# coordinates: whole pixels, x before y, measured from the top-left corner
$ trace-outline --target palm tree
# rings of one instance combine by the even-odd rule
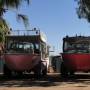
[[[0,17],[2,18],[4,13],[10,9],[11,8],[15,10],[16,9],[17,11],[20,7],[22,3],[23,1],[23,3],[26,2],[27,2],[28,6],[30,4],[30,0],[0,0]],[[26,27],[28,24],[28,19],[26,15],[18,14],[17,15],[18,19],[22,19]]]
[[[9,33],[10,31],[9,27],[6,21],[3,16],[4,16],[4,15],[7,11],[11,9],[16,10],[18,10],[22,4],[22,3],[27,2],[28,6],[30,4],[30,0],[0,0],[0,45],[2,48],[2,43],[3,43],[5,39],[5,35]],[[28,23],[28,19],[26,15],[19,14],[18,13],[16,17],[21,20],[22,18],[23,21],[25,26],[27,27]]]

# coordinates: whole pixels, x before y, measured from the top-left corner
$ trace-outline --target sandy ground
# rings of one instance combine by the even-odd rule
[[[10,78],[4,77],[1,75],[0,78],[0,90],[90,90],[90,74],[82,74],[78,73],[80,74],[76,74],[74,77],[66,79],[65,78],[61,78],[59,74],[48,74],[48,76],[40,79],[36,79],[29,75],[26,75],[21,77],[17,77],[15,76]]]

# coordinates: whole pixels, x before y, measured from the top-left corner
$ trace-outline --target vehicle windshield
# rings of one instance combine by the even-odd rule
[[[31,54],[35,53],[39,53],[37,54],[41,53],[39,51],[39,44],[38,43],[34,43],[24,42],[11,42],[13,43],[8,43],[7,47],[8,45],[7,49],[7,53],[33,53]]]
[[[82,42],[69,42],[65,41],[64,43],[63,50],[65,53],[90,53],[90,43],[89,42],[85,42],[85,44],[82,40]]]

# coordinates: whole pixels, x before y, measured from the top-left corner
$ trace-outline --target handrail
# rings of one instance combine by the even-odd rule
[[[32,35],[40,35],[40,30],[14,30],[11,32],[12,33],[8,35],[13,36],[11,35],[19,36],[25,36],[29,35],[27,36]]]

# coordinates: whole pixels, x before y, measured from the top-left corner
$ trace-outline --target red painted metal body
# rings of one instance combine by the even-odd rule
[[[70,69],[70,70],[77,71],[86,71],[84,72],[90,71],[90,54],[86,53],[69,53],[71,54],[67,53],[62,53],[62,57],[64,62],[65,62],[66,67]]]
[[[5,62],[7,66],[10,70],[20,71],[31,70],[33,67],[34,69],[35,64],[36,66],[40,60],[40,56],[36,54],[37,55],[33,54],[23,54],[19,53],[21,54],[18,53],[16,54],[5,54],[4,56]]]

